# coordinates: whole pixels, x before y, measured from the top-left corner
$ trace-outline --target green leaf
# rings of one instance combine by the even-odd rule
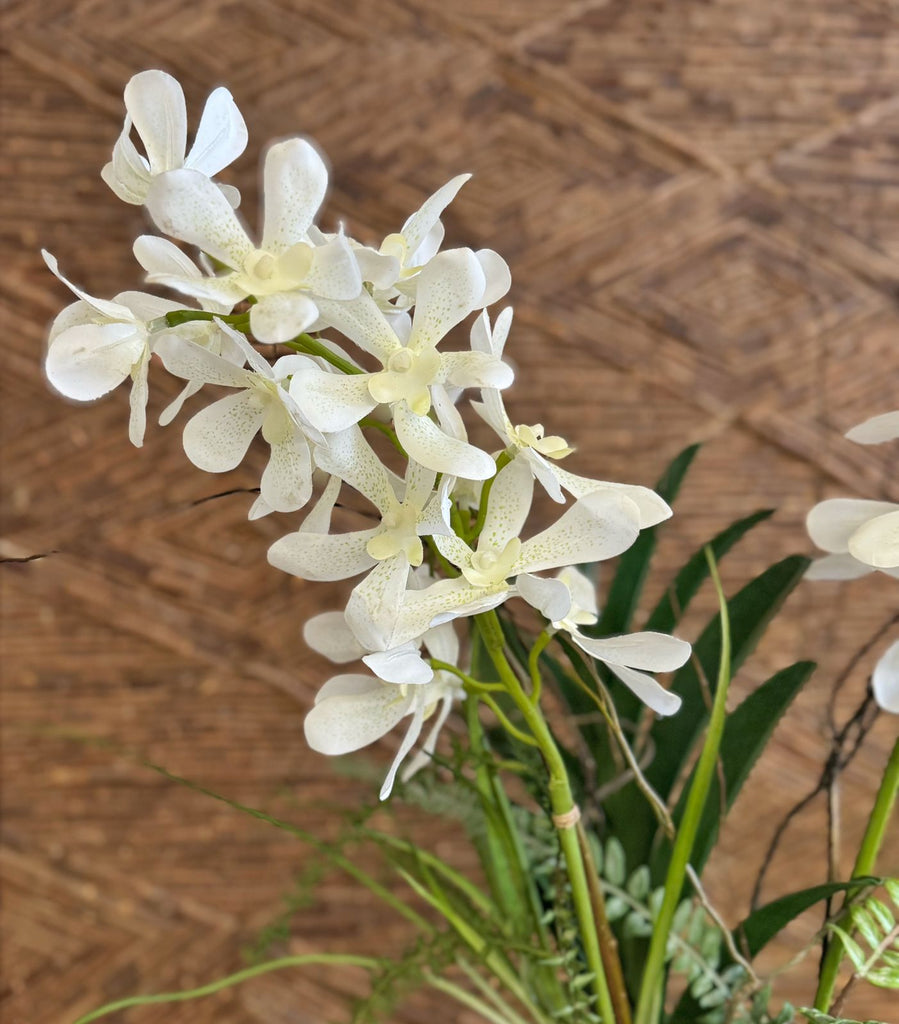
[[[883,879],[868,876],[844,882],[825,883],[790,894],[773,901],[754,911],[734,930],[734,937],[739,948],[751,959],[788,924],[802,913],[819,902],[840,892],[865,886],[878,886]]]
[[[815,662],[801,661],[776,673],[745,699],[727,718],[719,756],[724,783],[723,813],[729,811],[780,719],[816,667]],[[722,816],[720,778],[717,774],[713,779],[691,856],[691,863],[700,874],[717,840]],[[653,855],[653,878],[658,881],[664,877],[670,846],[668,842],[658,847]],[[687,783],[673,814],[675,825],[680,823],[691,783]]]
[[[657,540],[656,536],[657,526],[642,531],[636,541],[620,558],[617,571],[605,600],[599,623],[590,631],[591,635],[601,636],[627,632],[639,601]],[[699,449],[699,445],[692,445],[684,450],[674,459],[656,485],[655,490],[666,502],[673,502],[692,462]]]
[[[708,719],[708,709],[696,665],[697,659],[711,687],[718,676],[721,641],[720,618],[715,614],[694,647],[694,657],[675,674],[671,688],[683,697],[683,705],[676,715],[654,722],[650,735],[655,755],[645,773],[646,779],[664,801],[668,799]],[[732,646],[731,666],[734,674],[751,654],[765,630],[785,599],[802,578],[810,560],[801,556],[791,556],[772,566],[748,584],[728,601]],[[622,839],[630,863],[648,862],[657,824],[652,809],[632,783],[605,801],[604,808],[612,831]]]

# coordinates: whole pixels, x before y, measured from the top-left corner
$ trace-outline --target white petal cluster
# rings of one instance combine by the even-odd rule
[[[812,562],[807,574],[810,579],[842,580],[855,579],[876,569],[899,578],[899,505],[893,502],[853,499],[830,499],[817,504],[807,515],[807,529],[813,542],[829,554]],[[899,410],[872,417],[847,432],[846,438],[861,444],[875,444],[899,439]]]
[[[194,306],[136,291],[98,300],[65,281],[78,300],[60,314],[51,331],[45,370],[52,385],[69,398],[92,401],[131,378],[131,440],[143,443],[149,367],[155,361],[185,384],[159,421],[169,424],[198,393],[210,398],[182,427],[185,455],[199,468],[216,474],[236,468],[260,435],[268,456],[250,517],[310,509],[269,551],[270,564],[307,581],[355,579],[345,611],[318,616],[307,625],[307,642],[340,664],[362,659],[370,674],[340,674],[326,683],[306,721],[306,735],[314,749],[336,755],[371,743],[407,718],[410,723],[381,795],[386,795],[429,715],[436,721],[407,774],[433,753],[438,731],[462,690],[459,676],[431,662],[459,667],[460,641],[450,624],[520,598],[614,673],[659,714],[671,714],[680,702],[646,672],[668,671],[684,663],[690,645],[656,634],[594,639],[579,630],[596,619],[592,587],[570,567],[619,556],[646,529],[672,514],[663,500],[648,488],[593,480],[561,469],[572,447],[539,424],[512,425],[500,395],[514,380],[504,356],[513,310],[502,309],[492,323],[487,311],[511,286],[506,261],[491,249],[443,248],[442,214],[470,176],[460,174],[441,188],[377,247],[316,224],[328,187],[328,168],[312,142],[296,136],[271,145],[264,156],[261,228],[253,233],[238,213],[236,191],[214,179],[247,145],[246,127],[229,92],[220,88],[211,94],[188,152],[185,98],[177,82],[159,70],[136,75],[125,89],[126,122],[102,177],[121,200],[142,205],[161,234],[138,237],[133,252],[150,285],[170,288]],[[565,509],[545,530],[526,530],[536,481]],[[470,443],[463,414],[470,405],[499,437],[502,449],[494,455]],[[287,350],[264,355],[254,344],[286,346]],[[335,527],[356,514],[355,528]]]

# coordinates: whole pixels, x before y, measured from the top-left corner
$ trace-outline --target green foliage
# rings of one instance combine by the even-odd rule
[[[886,1022],[872,1020],[860,1021],[841,1017],[837,1018],[814,1008],[801,1008],[800,1013],[812,1024],[886,1024]]]
[[[828,926],[829,930],[840,937],[845,954],[852,963],[856,977],[882,988],[899,989],[899,927],[893,909],[872,893],[865,898],[850,905],[845,915]],[[899,911],[899,879],[885,879],[884,886],[893,906]]]

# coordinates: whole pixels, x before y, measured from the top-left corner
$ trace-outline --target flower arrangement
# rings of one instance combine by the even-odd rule
[[[605,1024],[837,1021],[848,988],[860,980],[899,989],[899,880],[877,876],[877,858],[899,785],[899,741],[889,759],[852,877],[788,894],[729,929],[704,893],[701,876],[723,818],[780,717],[815,668],[809,661],[786,667],[727,713],[728,682],[800,578],[849,579],[877,570],[899,577],[899,506],[886,502],[830,500],[810,511],[809,535],[828,555],[811,564],[797,556],[774,565],[727,600],[716,564],[766,513],[750,515],[723,530],[689,560],[639,630],[633,627],[658,528],[666,519],[696,449],[683,452],[654,489],[581,477],[563,467],[573,448],[539,424],[513,424],[501,397],[515,379],[505,348],[513,330],[512,309],[498,308],[512,281],[505,260],[491,249],[445,248],[441,217],[469,176],[453,177],[377,247],[315,225],[329,183],[325,162],[308,139],[290,138],[269,147],[264,160],[264,217],[258,237],[244,227],[238,190],[213,179],[246,148],[247,128],[229,92],[221,87],[210,95],[188,153],[186,104],[178,82],[160,70],[137,74],[125,87],[126,122],[101,177],[121,200],[143,207],[160,233],[139,236],[133,250],[149,284],[167,288],[194,305],[136,290],[97,299],[65,280],[50,253],[45,262],[77,297],[52,324],[45,367],[50,384],[70,399],[94,401],[130,379],[130,440],[143,445],[151,363],[185,382],[159,421],[170,425],[193,397],[224,389],[183,425],[184,451],[194,466],[215,474],[236,468],[260,433],[269,455],[249,517],[300,513],[299,524],[268,549],[270,564],[304,581],[354,580],[345,607],[317,614],[303,626],[306,644],[346,670],[325,682],[305,720],[305,738],[314,750],[335,756],[364,748],[398,727],[405,732],[378,795],[426,802],[441,788],[446,809],[462,818],[484,867],[485,890],[425,849],[360,824],[360,834],[386,855],[421,904],[412,910],[333,848],[328,854],[414,924],[420,939],[402,963],[346,955],[265,959],[192,992],[128,998],[84,1016],[82,1024],[128,1006],[201,996],[265,971],[333,959],[371,971],[372,997],[357,1003],[354,1021],[383,1020],[409,983],[429,985],[494,1024],[601,1021]],[[840,897],[816,939],[824,951],[814,1006],[771,1008],[771,988],[752,966],[757,953],[792,919],[812,905]],[[899,714],[899,642],[891,644],[873,669],[869,703]],[[674,635],[694,595],[710,579],[721,609],[694,645]],[[874,417],[849,435],[862,444],[899,438],[899,411]],[[545,491],[559,512],[543,530],[527,526],[536,489]],[[467,739],[447,757],[439,733],[450,714],[464,715]],[[599,601],[595,566],[616,557],[617,568]],[[496,436],[491,451],[470,442],[472,422]],[[853,968],[848,984],[836,991],[842,959]]]

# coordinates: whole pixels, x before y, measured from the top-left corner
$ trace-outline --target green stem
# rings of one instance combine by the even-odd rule
[[[366,372],[359,367],[335,353],[319,340],[307,334],[301,334],[296,339],[284,343],[286,347],[301,353],[320,357],[346,374],[352,374],[357,375]]]
[[[853,869],[852,878],[872,875],[876,865],[876,860],[892,815],[892,810],[899,792],[899,739],[897,739],[890,756],[871,812]],[[844,946],[841,935],[834,933],[823,959],[814,1004],[815,1008],[827,1013],[832,1002],[839,969],[844,953]],[[847,902],[853,896],[853,889],[848,889],[846,895]]]
[[[539,657],[552,639],[553,633],[545,629],[537,638],[528,656],[528,669],[532,687],[530,698],[535,707],[539,704],[542,688],[542,679],[539,666]]]
[[[534,705],[523,689],[505,654],[502,628],[495,611],[490,610],[475,617],[478,627],[501,680],[525,721],[545,761],[549,774],[549,793],[554,822],[564,857],[587,964],[593,975],[598,1007],[603,1024],[615,1024],[616,1019],[602,960],[585,868],[576,832],[576,807],[563,759],[539,707]]]
[[[198,310],[186,309],[171,311],[163,316],[168,327],[175,327],[190,322],[219,320],[246,333],[249,329],[249,313],[228,314],[228,315]]]
[[[712,550],[706,546],[706,555],[719,602],[721,630],[721,650],[717,683],[707,736],[698,760],[680,828],[677,833],[666,877],[663,900],[654,926],[634,1019],[635,1024],[657,1024],[662,1007],[664,972],[668,940],[674,915],[681,898],[690,857],[715,770],[726,718],[726,698],[730,681],[731,659],[731,644],[728,608]]]
[[[373,970],[383,966],[382,961],[366,957],[336,954],[305,954],[280,958],[247,968],[198,988],[176,992],[130,997],[107,1004],[78,1018],[75,1024],[88,1024],[114,1012],[134,1007],[186,1001],[214,994],[225,989],[269,972],[285,968],[315,964],[334,964],[346,966],[358,966]]]

